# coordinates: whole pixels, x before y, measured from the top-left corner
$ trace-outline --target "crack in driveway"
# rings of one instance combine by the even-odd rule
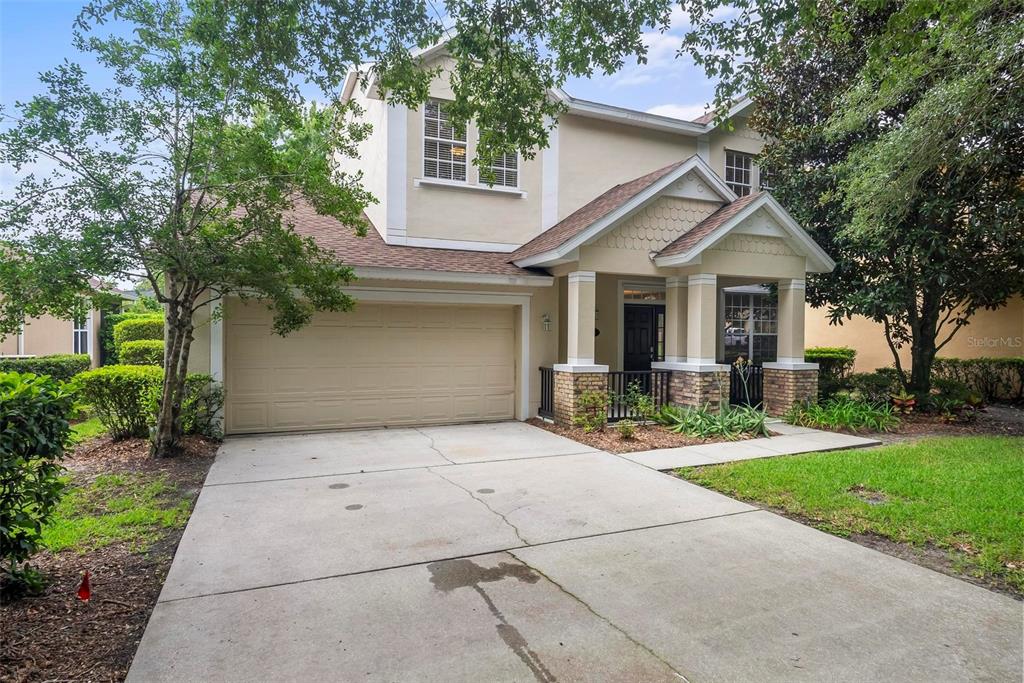
[[[441,451],[435,446],[434,438],[431,436],[425,433],[419,428],[413,427],[414,431],[429,440],[429,448],[432,450],[448,463],[454,465],[456,463],[450,459]]]
[[[493,508],[483,499],[478,496],[472,491],[464,487],[440,473],[431,468],[425,468],[430,472],[463,491],[476,501],[483,505],[488,511],[497,516],[509,527],[511,528],[521,543],[525,546],[531,545],[522,535],[518,527],[508,519],[506,515]]]
[[[583,599],[569,590],[536,567],[530,564],[512,550],[505,551],[524,566],[550,583],[567,596],[576,601],[596,617],[624,636],[629,641],[646,652],[666,666],[674,674],[684,681],[689,683],[689,679],[664,658],[644,643],[634,637],[624,629],[596,610]]]

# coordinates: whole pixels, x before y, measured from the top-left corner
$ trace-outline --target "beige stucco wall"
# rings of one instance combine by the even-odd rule
[[[558,185],[559,198],[557,216],[561,219],[616,185],[633,179],[662,167],[687,158],[697,153],[696,138],[573,115],[566,115],[561,118],[558,133],[559,176]]]
[[[352,99],[364,110],[359,118],[360,122],[369,124],[372,128],[368,138],[356,146],[357,154],[354,158],[335,154],[335,161],[339,170],[349,174],[362,173],[361,186],[372,194],[377,201],[367,206],[365,213],[377,230],[383,235],[386,228],[388,147],[387,146],[387,105],[381,100],[368,98],[362,93],[357,92]]]
[[[957,332],[952,341],[940,351],[939,356],[965,358],[988,357],[1024,357],[1024,298],[1017,296],[1005,307],[995,310],[981,310],[974,315],[970,324]],[[806,346],[848,346],[857,349],[856,370],[861,372],[894,365],[894,361],[881,325],[861,316],[844,322],[842,326],[830,326],[826,308],[812,308],[808,306],[806,310]],[[901,349],[901,360],[909,363],[909,347]]]
[[[737,117],[731,121],[732,131],[726,126],[721,126],[708,136],[709,144],[709,163],[716,173],[724,179],[725,175],[725,150],[729,150],[758,155],[765,144],[758,133],[749,127],[747,118]],[[757,185],[756,178],[753,178],[755,189]]]
[[[72,322],[47,315],[25,321],[22,354],[38,356],[73,353],[74,347]],[[98,309],[91,312],[90,347],[93,366],[98,366],[100,355],[98,340],[98,334],[101,318]],[[15,333],[0,341],[0,355],[18,355],[18,337]]]

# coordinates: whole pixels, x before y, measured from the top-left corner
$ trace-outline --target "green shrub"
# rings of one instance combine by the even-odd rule
[[[578,410],[573,417],[573,423],[577,426],[582,427],[585,433],[589,433],[603,429],[607,421],[607,411],[610,401],[609,393],[602,391],[588,390],[581,393],[577,399],[576,406]]]
[[[693,408],[670,405],[662,407],[654,419],[671,431],[696,438],[723,438],[732,440],[744,435],[759,437],[771,435],[766,426],[766,414],[762,410],[746,406],[726,406],[718,412],[712,412],[707,405],[701,408]]]
[[[654,398],[649,392],[645,392],[641,381],[637,380],[630,383],[624,395],[616,395],[615,399],[623,404],[627,410],[627,414],[641,423],[646,422],[652,419],[656,409]]]
[[[147,365],[114,365],[96,369],[78,376],[75,382],[75,388],[81,398],[92,405],[96,414],[114,439],[148,436],[148,429],[156,421],[163,378],[162,367]],[[220,436],[218,414],[223,405],[223,389],[210,375],[194,373],[187,376],[185,394],[181,409],[182,428],[185,434],[198,434],[215,438]]]
[[[813,347],[805,350],[805,361],[819,364],[819,374],[818,378],[819,396],[824,399],[830,397],[839,391],[848,388],[847,381],[854,367],[856,351],[848,347]]]
[[[947,358],[935,358],[932,370],[932,382],[940,380],[954,380],[963,384],[986,401],[1024,401],[1024,358],[979,358],[969,359]]]
[[[45,376],[15,373],[0,373],[0,563],[0,572],[23,584],[39,585],[38,575],[29,568],[21,566],[38,548],[43,527],[52,516],[63,490],[61,461],[70,436],[69,418],[73,408],[73,397],[61,382]]]
[[[163,340],[143,339],[124,342],[120,347],[119,352],[120,362],[127,365],[163,365],[164,345]]]
[[[888,403],[890,395],[900,390],[901,387],[894,369],[880,369],[870,373],[856,373],[851,375],[846,379],[845,384],[849,389],[843,395],[855,401],[862,401],[873,404]]]
[[[117,348],[114,342],[113,327],[124,320],[132,319],[162,317],[162,313],[146,312],[127,312],[120,313],[102,313],[98,334],[99,343],[101,351],[101,365],[117,364],[119,360]]]
[[[632,439],[634,437],[636,429],[636,423],[629,419],[624,419],[619,421],[614,425],[621,439],[626,440]]]
[[[163,376],[162,368],[149,365],[115,365],[98,368],[82,374],[75,378],[75,389],[81,399],[93,406],[96,415],[116,440],[132,437],[147,437],[149,424],[153,421],[153,412],[151,407],[159,395]]]
[[[11,372],[26,373],[38,375],[47,375],[58,381],[67,381],[76,375],[89,369],[92,362],[88,354],[56,354],[51,355],[27,358],[0,358],[0,372]]]
[[[880,432],[892,430],[900,424],[900,420],[894,413],[893,407],[887,403],[873,403],[844,396],[838,396],[821,403],[801,404],[793,407],[786,415],[786,420],[792,424],[800,426],[833,430],[844,429],[855,432],[864,431]]]
[[[164,340],[164,323],[162,315],[149,315],[131,318],[118,322],[113,329],[113,338],[115,347],[120,355],[120,349],[124,342],[142,340]]]

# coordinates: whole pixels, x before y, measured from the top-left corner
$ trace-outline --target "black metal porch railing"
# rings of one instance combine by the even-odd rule
[[[538,416],[546,418],[553,418],[554,414],[554,410],[553,406],[554,400],[554,373],[552,367],[540,367],[541,382],[540,403],[538,411]]]
[[[730,380],[730,404],[751,406],[756,408],[762,405],[764,399],[763,384],[763,369],[761,365],[748,365],[742,372],[734,363],[731,367]]]
[[[652,397],[656,409],[668,404],[671,371],[651,370],[649,371],[613,371],[608,373],[609,413],[609,422],[615,422],[623,419],[636,417],[631,414],[625,398],[627,393],[632,385],[637,385],[642,392]]]

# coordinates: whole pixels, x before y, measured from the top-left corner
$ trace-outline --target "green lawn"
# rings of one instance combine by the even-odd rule
[[[865,450],[853,450],[744,461],[715,466],[678,469],[678,475],[719,492],[803,516],[819,528],[839,535],[872,532],[897,541],[918,545],[930,543],[950,551],[956,569],[979,577],[998,578],[1024,592],[1024,437],[957,437],[932,439]]]
[[[134,550],[142,551],[161,536],[161,530],[182,527],[188,520],[192,502],[191,498],[181,492],[162,475],[133,474],[103,474],[85,485],[73,485],[68,488],[52,520],[43,530],[43,545],[53,552],[68,550],[83,552],[118,542],[126,542]]]
[[[97,417],[92,417],[79,423],[72,425],[72,439],[75,444],[81,443],[88,440],[102,435],[106,433],[106,429]]]

